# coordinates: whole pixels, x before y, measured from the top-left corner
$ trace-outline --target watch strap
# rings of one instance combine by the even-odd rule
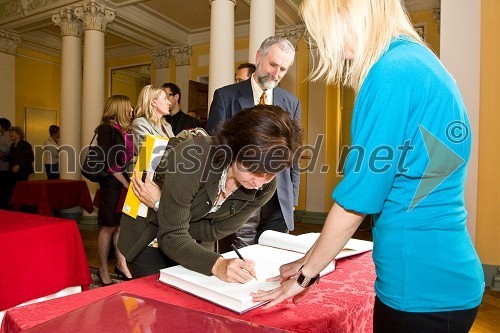
[[[298,272],[298,275],[296,280],[299,285],[303,288],[307,288],[313,284],[315,283],[319,283],[320,276],[319,274],[314,277],[307,277],[302,274],[302,267],[301,267]]]

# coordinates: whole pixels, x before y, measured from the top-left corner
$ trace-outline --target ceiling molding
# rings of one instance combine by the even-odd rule
[[[32,50],[43,53],[47,53],[53,56],[59,57],[61,54],[62,45],[60,37],[49,34],[39,31],[34,31],[27,33],[23,34],[20,47]]]
[[[126,22],[130,26],[134,26],[140,34],[148,36],[149,39],[155,40],[159,44],[163,43],[167,40],[175,41],[179,42],[188,40],[189,34],[172,24],[167,23],[169,19],[149,10],[144,5],[140,4],[135,7],[122,8],[118,8],[117,11],[119,14],[119,21],[123,21],[124,25]]]

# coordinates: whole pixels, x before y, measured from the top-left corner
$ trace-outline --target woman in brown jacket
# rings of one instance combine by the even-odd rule
[[[162,191],[149,180],[144,183],[136,177],[132,177],[133,188],[141,201],[153,208],[158,207],[158,214],[151,208],[147,219],[136,220],[124,215],[119,242],[119,247],[126,257],[133,277],[137,277],[157,273],[159,269],[178,264],[195,271],[208,275],[214,275],[226,281],[243,283],[251,279],[255,264],[251,260],[225,259],[214,251],[215,242],[236,231],[244,224],[254,211],[266,203],[276,191],[275,174],[297,161],[297,153],[302,137],[302,131],[298,123],[290,119],[289,114],[278,107],[270,105],[259,105],[240,112],[226,122],[217,137],[197,137],[180,143],[167,154],[164,166],[164,185]]]

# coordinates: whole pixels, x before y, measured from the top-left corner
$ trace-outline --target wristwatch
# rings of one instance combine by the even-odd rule
[[[157,212],[159,208],[159,206],[160,200],[156,201],[153,208],[155,212]]]
[[[302,267],[303,267],[302,265],[298,272],[298,275],[296,280],[299,285],[303,288],[307,288],[310,286],[315,283],[319,283],[320,276],[319,274],[314,277],[307,277],[302,274]]]

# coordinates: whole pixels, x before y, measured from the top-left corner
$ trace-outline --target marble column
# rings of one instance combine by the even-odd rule
[[[62,43],[61,62],[61,81],[60,140],[63,152],[60,154],[61,178],[66,179],[72,179],[76,180],[81,178],[79,163],[79,156],[81,149],[82,91],[82,41],[83,29],[82,22],[77,19],[72,8],[66,8],[57,13],[52,15],[52,22],[61,28]]]
[[[208,104],[209,106],[213,99],[213,94],[216,89],[234,82],[234,12],[235,0],[209,0],[211,10],[210,33],[209,71]]]
[[[75,7],[75,15],[83,22],[84,32],[83,82],[82,101],[82,145],[87,146],[92,138],[94,129],[98,126],[101,120],[105,102],[105,48],[105,31],[107,23],[112,22],[115,17],[115,11],[95,2],[95,0],[91,0],[82,6]]]
[[[187,113],[187,110],[189,98],[189,89],[190,69],[190,65],[192,50],[190,46],[185,47],[177,47],[171,49],[171,54],[173,58],[174,56],[176,67],[176,78],[175,82],[179,87],[182,93],[182,102],[185,109],[183,111]]]
[[[251,0],[250,9],[250,20],[249,43],[249,63],[255,63],[255,57],[257,51],[264,40],[269,37],[275,35],[275,0]]]
[[[0,81],[0,97],[2,112],[1,117],[5,117],[11,121],[12,125],[16,124],[15,113],[15,56],[17,47],[21,44],[21,39],[19,35],[13,32],[9,32],[0,30],[0,77],[2,78]]]
[[[170,81],[169,76],[169,69],[170,49],[166,48],[159,51],[152,52],[152,59],[155,69],[155,74],[153,84],[157,86],[161,86],[162,84]]]

